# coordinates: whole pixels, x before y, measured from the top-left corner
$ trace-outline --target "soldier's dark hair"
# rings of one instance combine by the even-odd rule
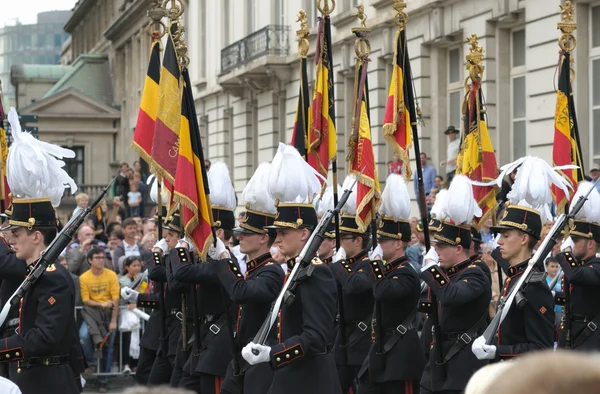
[[[95,247],[91,249],[90,250],[87,254],[87,258],[88,260],[92,260],[95,254],[96,255],[101,254],[105,255],[105,253],[104,249],[97,247]]]
[[[52,242],[57,235],[57,228],[53,227],[42,227],[40,228],[35,228],[31,230],[26,230],[28,235],[30,235],[37,231],[41,233],[44,240],[44,245],[47,246]]]
[[[224,237],[227,241],[228,240],[233,236],[233,231],[231,230],[223,229],[224,233]]]
[[[529,237],[528,245],[528,249],[531,251],[533,251],[538,242],[538,240],[531,235],[526,233]]]

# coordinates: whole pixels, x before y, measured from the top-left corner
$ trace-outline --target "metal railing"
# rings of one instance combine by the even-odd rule
[[[266,55],[286,56],[289,51],[289,41],[288,39],[290,27],[282,25],[269,25],[228,46],[221,51],[221,72],[226,73],[251,61]]]

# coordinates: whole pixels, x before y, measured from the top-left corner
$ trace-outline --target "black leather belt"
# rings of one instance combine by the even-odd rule
[[[371,314],[364,319],[360,321],[354,322],[355,326],[350,325],[347,329],[353,329],[347,340],[347,344],[351,344],[360,338],[363,334],[363,333],[367,331],[370,325],[372,318]]]
[[[572,343],[572,347],[577,347],[584,343],[590,336],[600,328],[600,314],[592,318],[587,316],[577,315],[570,315],[571,322],[572,321],[587,323],[586,328],[573,338]],[[577,321],[576,318],[581,318]]]
[[[70,359],[70,355],[61,355],[59,356],[37,357],[32,357],[22,360],[18,361],[18,368],[25,368],[40,367],[60,365],[65,364],[69,364]]]
[[[227,319],[227,315],[223,314],[213,323],[208,327],[208,332],[205,336],[202,342],[202,348],[207,348],[208,344],[215,336],[219,334],[221,330],[226,323]],[[207,322],[207,324],[209,323],[211,322]]]
[[[571,315],[571,321],[576,322],[580,322],[587,323],[593,321],[594,318],[589,316],[583,315]]]
[[[475,339],[476,339],[480,330],[485,325],[487,316],[489,312],[485,311],[483,315],[470,329],[463,333],[450,333],[443,335],[443,339],[445,337],[447,341],[455,340],[455,342],[452,346],[448,351],[444,358],[444,363],[448,362],[452,358],[468,345]]]

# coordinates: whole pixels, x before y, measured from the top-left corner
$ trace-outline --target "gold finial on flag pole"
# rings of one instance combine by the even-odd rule
[[[332,13],[335,8],[336,5],[335,0],[331,0],[331,8],[329,5],[329,0],[316,0],[317,2],[317,8],[321,13],[324,16],[328,16]],[[322,1],[324,1],[324,6],[320,6]]]
[[[300,22],[300,29],[296,33],[299,39],[298,48],[299,54],[301,58],[306,58],[309,50],[309,45],[308,36],[310,32],[307,23],[307,16],[305,11],[302,8],[297,15],[297,22]]]
[[[558,43],[562,51],[571,53],[575,49],[576,45],[576,39],[573,33],[576,29],[577,25],[574,19],[574,14],[575,10],[571,0],[566,0],[565,4],[564,6],[560,5],[562,16],[562,20],[557,25],[557,27],[562,33],[559,38]]]
[[[394,0],[394,3],[392,7],[396,12],[397,13],[394,19],[395,23],[402,29],[404,29],[408,20],[408,15],[404,9],[408,7],[407,6],[406,2],[402,0]]]
[[[469,76],[465,82],[467,84],[468,79],[481,79],[484,70],[483,61],[483,55],[484,49],[478,44],[478,38],[476,34],[472,34],[471,37],[467,38],[467,41],[470,45],[470,53],[466,57],[467,62],[466,67],[469,72]]]
[[[151,4],[147,12],[147,16],[153,21],[151,23],[148,27],[148,33],[154,40],[158,40],[163,37],[167,33],[167,29],[166,25],[161,21],[167,14],[166,10],[163,5],[161,0],[149,0]]]

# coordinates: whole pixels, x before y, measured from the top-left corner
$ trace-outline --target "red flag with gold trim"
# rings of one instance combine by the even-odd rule
[[[375,217],[381,203],[381,193],[375,160],[371,135],[370,120],[369,95],[367,79],[367,63],[359,63],[357,66],[355,86],[355,108],[352,121],[352,132],[349,142],[349,152],[347,160],[350,168],[349,172],[354,174],[358,177],[356,201],[356,222],[361,229],[365,230]]]
[[[187,68],[182,70],[183,84],[183,94],[181,106],[181,121],[179,145],[177,164],[177,172],[174,186],[175,200],[181,203],[180,209],[183,226],[186,234],[195,245],[202,258],[205,258],[208,248],[213,240],[212,227],[212,213],[210,205],[208,180],[206,172],[200,134],[195,108],[192,90]]]
[[[463,103],[464,133],[462,137],[461,146],[457,159],[457,166],[456,173],[465,175],[474,181],[483,182],[490,182],[497,178],[497,163],[494,150],[487,126],[485,115],[483,97],[480,78],[473,80]],[[477,186],[473,185],[474,198],[482,210],[482,217],[473,219],[478,223],[483,223],[489,218],[495,219],[496,201],[496,190],[494,186]]]
[[[159,87],[161,69],[160,56],[160,41],[153,41],[151,49],[149,63],[141,99],[139,112],[133,139],[132,147],[137,154],[151,166],[153,165],[152,150],[156,120],[158,111]]]
[[[316,78],[313,90],[313,99],[310,113],[308,139],[308,163],[326,179],[329,167],[329,161],[336,157],[337,149],[335,118],[335,110],[333,68],[331,48],[331,32],[329,15],[320,18],[317,36],[316,61]]]
[[[0,212],[3,213],[10,205],[10,188],[7,181],[6,172],[7,166],[6,168],[8,153],[8,144],[6,132],[3,126],[4,122],[5,114],[3,106],[2,98],[1,81],[0,83],[0,156],[0,195]]]
[[[410,164],[409,150],[412,142],[412,137],[411,122],[416,122],[416,116],[415,103],[412,85],[412,76],[406,43],[405,30],[402,28],[397,31],[395,53],[393,60],[393,67],[384,120],[383,133],[385,140],[391,145],[398,157],[403,162],[403,172],[405,179],[409,180],[412,176]]]
[[[179,134],[181,119],[181,74],[173,38],[177,28],[177,24],[172,24],[167,39],[160,76],[160,82],[158,92],[158,110],[155,125],[152,148],[152,169],[155,174],[164,181],[165,188],[171,195],[171,201],[173,197],[173,184],[176,174],[179,146]]]
[[[571,83],[571,57],[569,52],[562,54],[558,85],[555,118],[555,125],[554,140],[552,156],[554,166],[575,165],[579,167],[578,169],[569,169],[559,170],[570,182],[574,189],[573,194],[577,191],[578,183],[584,180],[584,168],[582,152],[578,129]],[[564,213],[566,207],[569,202],[564,192],[559,188],[552,186],[552,190],[555,200],[558,214]]]

